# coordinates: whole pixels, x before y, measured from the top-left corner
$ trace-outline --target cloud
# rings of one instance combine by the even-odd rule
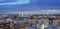
[[[31,1],[29,0],[17,0],[17,2],[13,2],[5,3],[0,3],[0,5],[12,5],[21,4],[19,5],[26,4],[27,4]]]
[[[6,1],[4,0],[0,0],[1,1]]]

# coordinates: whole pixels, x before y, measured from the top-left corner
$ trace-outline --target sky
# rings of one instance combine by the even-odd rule
[[[0,0],[0,13],[4,13],[11,12],[17,12],[30,11],[35,11],[48,10],[55,10],[53,9],[58,10],[60,11],[59,8],[60,10],[60,0]]]

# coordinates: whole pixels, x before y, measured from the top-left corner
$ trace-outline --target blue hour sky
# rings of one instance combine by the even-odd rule
[[[59,10],[60,8],[60,0],[0,0],[0,13],[12,12],[16,12],[20,11],[18,12],[25,11],[34,11],[47,10],[55,10],[53,9]]]

